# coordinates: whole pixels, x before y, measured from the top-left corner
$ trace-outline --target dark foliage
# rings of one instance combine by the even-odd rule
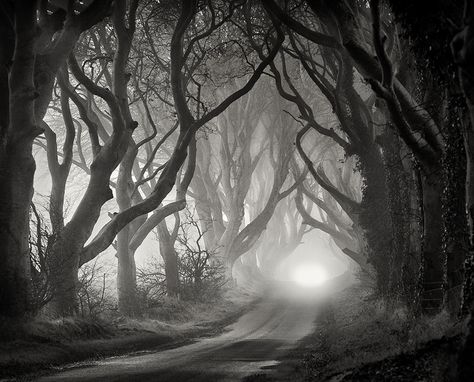
[[[409,40],[409,46],[416,57],[420,68],[429,68],[429,73],[446,84],[450,82],[455,84],[455,76],[456,70],[453,59],[451,54],[450,45],[455,34],[462,26],[462,18],[464,6],[464,0],[420,0],[416,1],[406,0],[389,0],[388,2],[397,20],[403,27],[401,32],[402,36]]]

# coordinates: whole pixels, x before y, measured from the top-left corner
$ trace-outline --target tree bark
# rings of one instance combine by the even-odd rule
[[[89,184],[84,196],[71,219],[51,245],[48,261],[49,274],[52,291],[52,299],[50,305],[52,314],[58,316],[68,316],[77,313],[77,274],[80,262],[80,256],[83,245],[89,238],[95,224],[99,217],[101,208],[104,203],[112,198],[112,193],[109,187],[109,179],[111,171],[103,170],[100,165],[93,167]]]
[[[127,101],[127,81],[125,73],[126,64],[131,47],[131,40],[134,33],[135,21],[135,13],[130,9],[128,22],[129,28],[125,28],[126,8],[126,2],[117,0],[114,4],[113,21],[118,43],[113,62],[113,92],[100,86],[85,75],[72,54],[69,59],[69,67],[78,81],[91,93],[104,99],[110,110],[113,132],[101,148],[95,154],[94,159],[90,167],[90,177],[88,186],[75,212],[72,217],[55,240],[48,259],[52,291],[53,295],[51,303],[53,314],[65,316],[77,313],[77,275],[83,246],[89,238],[96,223],[99,218],[102,206],[113,196],[109,183],[111,174],[115,170],[126,153],[136,123],[132,120]]]
[[[419,209],[413,163],[398,135],[391,127],[387,127],[380,140],[384,151],[384,158],[387,177],[388,207],[392,225],[392,232],[393,242],[391,246],[390,260],[388,265],[390,274],[389,281],[389,287],[392,299],[396,302],[403,302],[410,308],[414,308],[418,289],[418,283],[420,266],[421,246],[419,245],[421,236],[418,219],[416,213]]]
[[[164,220],[159,223],[157,227],[159,242],[160,253],[163,259],[165,265],[166,287],[167,296],[175,298],[179,296],[179,284],[178,261],[178,257],[174,247],[174,243]]]
[[[59,164],[58,155],[58,147],[56,135],[51,129],[47,123],[43,122],[45,130],[45,136],[47,143],[47,160],[52,182],[49,206],[49,215],[52,227],[52,231],[53,235],[58,235],[64,226],[64,207],[67,177],[68,178],[73,158],[73,147],[75,135],[75,128],[70,109],[69,102],[69,98],[66,92],[61,87],[61,109],[65,126],[66,134],[63,149],[63,161]]]
[[[451,48],[455,63],[458,65],[458,71],[460,83],[469,112],[469,120],[462,121],[462,131],[466,156],[466,186],[465,190],[466,194],[466,209],[469,231],[470,251],[466,265],[466,272],[463,302],[466,308],[472,307],[474,313],[473,295],[472,288],[474,284],[474,71],[473,67],[474,63],[474,8],[470,2],[466,1],[464,17],[464,27],[454,38],[451,44]]]
[[[51,286],[51,293],[52,297],[47,307],[48,312],[55,317],[64,317],[76,315],[78,312],[78,296],[77,298],[79,264],[77,256],[65,256],[66,254],[77,253],[77,244],[64,240],[58,239],[49,251],[48,262],[48,270],[49,282]]]
[[[117,276],[118,308],[120,313],[126,316],[133,317],[139,315],[139,309],[137,296],[136,275],[136,268],[134,256],[135,253],[129,249],[130,229],[130,225],[120,231],[117,237],[117,259],[118,261]]]
[[[377,289],[383,295],[387,295],[392,292],[389,288],[390,274],[390,259],[392,255],[392,246],[393,230],[389,207],[389,203],[387,185],[387,174],[379,148],[374,142],[369,147],[365,147],[365,152],[360,154],[361,174],[365,181],[365,185],[361,204],[360,225],[364,231],[364,235],[367,241],[368,247],[368,256],[369,262],[375,268],[377,277]]]
[[[8,128],[2,127],[2,133],[0,145],[0,199],[2,203],[0,214],[0,315],[21,319],[27,316],[29,303],[29,216],[29,210],[33,192],[33,181],[35,169],[35,164],[32,154],[32,148],[33,140],[41,131],[36,125],[34,109],[36,95],[34,81],[36,10],[36,2],[31,0],[25,1],[15,4],[15,33],[16,37],[15,48],[9,79],[9,121]]]
[[[0,215],[0,273],[0,316],[5,316],[23,318],[28,312],[30,279],[29,244],[28,240],[29,224],[29,210],[33,192],[33,180],[35,168],[35,162],[28,147],[9,147],[0,154],[0,199],[7,208],[2,208]]]
[[[473,301],[474,269],[474,7],[471,2],[465,1],[465,7],[464,20],[465,24],[463,30],[455,36],[451,46],[455,61],[458,65],[460,81],[469,111],[470,119],[470,123],[464,122],[463,136],[467,159],[466,200],[466,207],[469,229],[469,239],[470,243],[469,253],[466,265],[463,302],[465,310],[470,312],[471,316],[469,322],[468,331],[463,348],[461,350],[458,361],[458,370],[457,381],[473,380],[474,376],[474,369],[472,365],[472,360],[474,352],[474,305]]]
[[[421,306],[424,313],[431,314],[436,314],[442,309],[444,301],[445,260],[443,255],[442,246],[443,229],[442,218],[442,201],[443,183],[439,168],[432,168],[430,172],[426,173],[426,168],[422,174],[422,193],[423,215],[423,234],[422,257],[422,285]]]
[[[469,226],[466,211],[466,189],[468,170],[465,140],[463,138],[463,131],[466,127],[465,122],[469,127],[464,97],[458,94],[454,94],[454,88],[448,92],[446,127],[446,151],[443,157],[442,167],[444,171],[445,185],[443,196],[443,218],[444,228],[443,247],[446,257],[446,291],[446,304],[449,312],[453,318],[457,318],[461,312],[465,269],[465,263],[469,253]]]
[[[137,315],[139,308],[137,304],[136,283],[136,268],[134,256],[135,251],[130,249],[130,243],[132,236],[136,230],[132,221],[117,234],[117,257],[118,263],[117,276],[118,307],[121,314],[132,317]],[[130,139],[127,151],[119,167],[119,171],[117,179],[116,195],[117,203],[121,212],[131,207],[133,187],[132,174],[133,164],[137,154],[137,150],[134,141]]]

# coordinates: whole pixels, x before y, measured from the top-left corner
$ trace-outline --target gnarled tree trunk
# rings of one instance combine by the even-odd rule
[[[160,253],[163,259],[165,265],[166,287],[167,296],[172,297],[179,297],[179,284],[178,261],[178,257],[174,247],[174,241],[168,230],[165,220],[158,224],[157,228],[159,240]]]
[[[121,314],[128,316],[133,317],[139,314],[139,309],[137,296],[136,273],[136,268],[134,255],[134,251],[131,251],[129,247],[130,237],[130,225],[122,229],[117,236],[117,259],[118,261],[117,276],[118,308]]]
[[[376,270],[377,278],[377,289],[383,296],[389,293],[390,268],[389,260],[391,256],[392,234],[392,224],[390,215],[388,193],[386,179],[386,170],[378,146],[373,142],[370,147],[366,147],[366,152],[360,156],[361,170],[365,183],[361,205],[360,224],[364,231],[364,235],[368,244],[368,252],[369,261]]]
[[[29,210],[33,192],[33,180],[35,169],[35,164],[32,154],[32,148],[33,140],[40,132],[36,125],[34,109],[35,99],[34,73],[35,53],[36,1],[25,1],[15,5],[15,16],[14,20],[16,40],[15,51],[9,77],[9,97],[3,100],[2,109],[9,108],[9,115],[8,126],[1,125],[0,148],[0,198],[2,205],[0,212],[0,315],[21,318],[25,317],[28,311],[29,291]]]
[[[429,314],[434,314],[439,312],[443,305],[444,299],[445,262],[443,258],[442,243],[443,232],[442,213],[442,203],[443,181],[439,168],[432,168],[428,174],[424,168],[422,175],[422,195],[423,217],[423,237],[422,260],[422,289],[421,304],[423,311]]]
[[[472,365],[472,359],[474,352],[474,312],[473,293],[472,289],[474,284],[474,7],[471,1],[465,1],[464,28],[454,39],[452,44],[452,48],[455,60],[459,67],[459,75],[461,84],[469,111],[470,117],[470,123],[464,122],[463,136],[467,159],[466,200],[466,209],[469,226],[469,238],[470,242],[469,255],[466,264],[466,271],[463,301],[465,305],[465,310],[469,310],[471,315],[469,322],[469,331],[458,361],[458,381],[471,380],[474,378],[474,369]]]

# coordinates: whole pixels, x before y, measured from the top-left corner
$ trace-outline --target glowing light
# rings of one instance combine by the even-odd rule
[[[322,285],[327,279],[327,274],[325,270],[319,266],[310,264],[306,264],[302,265],[298,265],[293,271],[291,276],[293,281],[299,285],[305,287],[314,287]]]

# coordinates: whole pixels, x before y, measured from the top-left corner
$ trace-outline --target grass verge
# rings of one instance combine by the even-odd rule
[[[320,306],[313,333],[301,340],[298,346],[287,355],[275,369],[246,378],[246,382],[281,381],[419,381],[449,381],[460,340],[461,327],[460,323],[454,325],[447,313],[443,312],[434,317],[413,319],[404,309],[387,309],[383,301],[373,297],[372,290],[359,283],[340,292]]]
[[[113,319],[72,317],[58,320],[38,319],[24,327],[6,324],[0,329],[3,333],[13,333],[9,336],[4,335],[0,345],[0,377],[2,381],[19,380],[31,380],[35,376],[65,367],[74,367],[74,363],[89,361],[111,356],[147,351],[158,351],[187,344],[201,337],[217,335],[251,308],[256,301],[256,295],[243,291],[229,291],[222,299],[207,303],[186,302],[174,300],[167,300],[162,305],[147,313],[146,317],[139,319],[132,319],[124,317],[114,317]]]

